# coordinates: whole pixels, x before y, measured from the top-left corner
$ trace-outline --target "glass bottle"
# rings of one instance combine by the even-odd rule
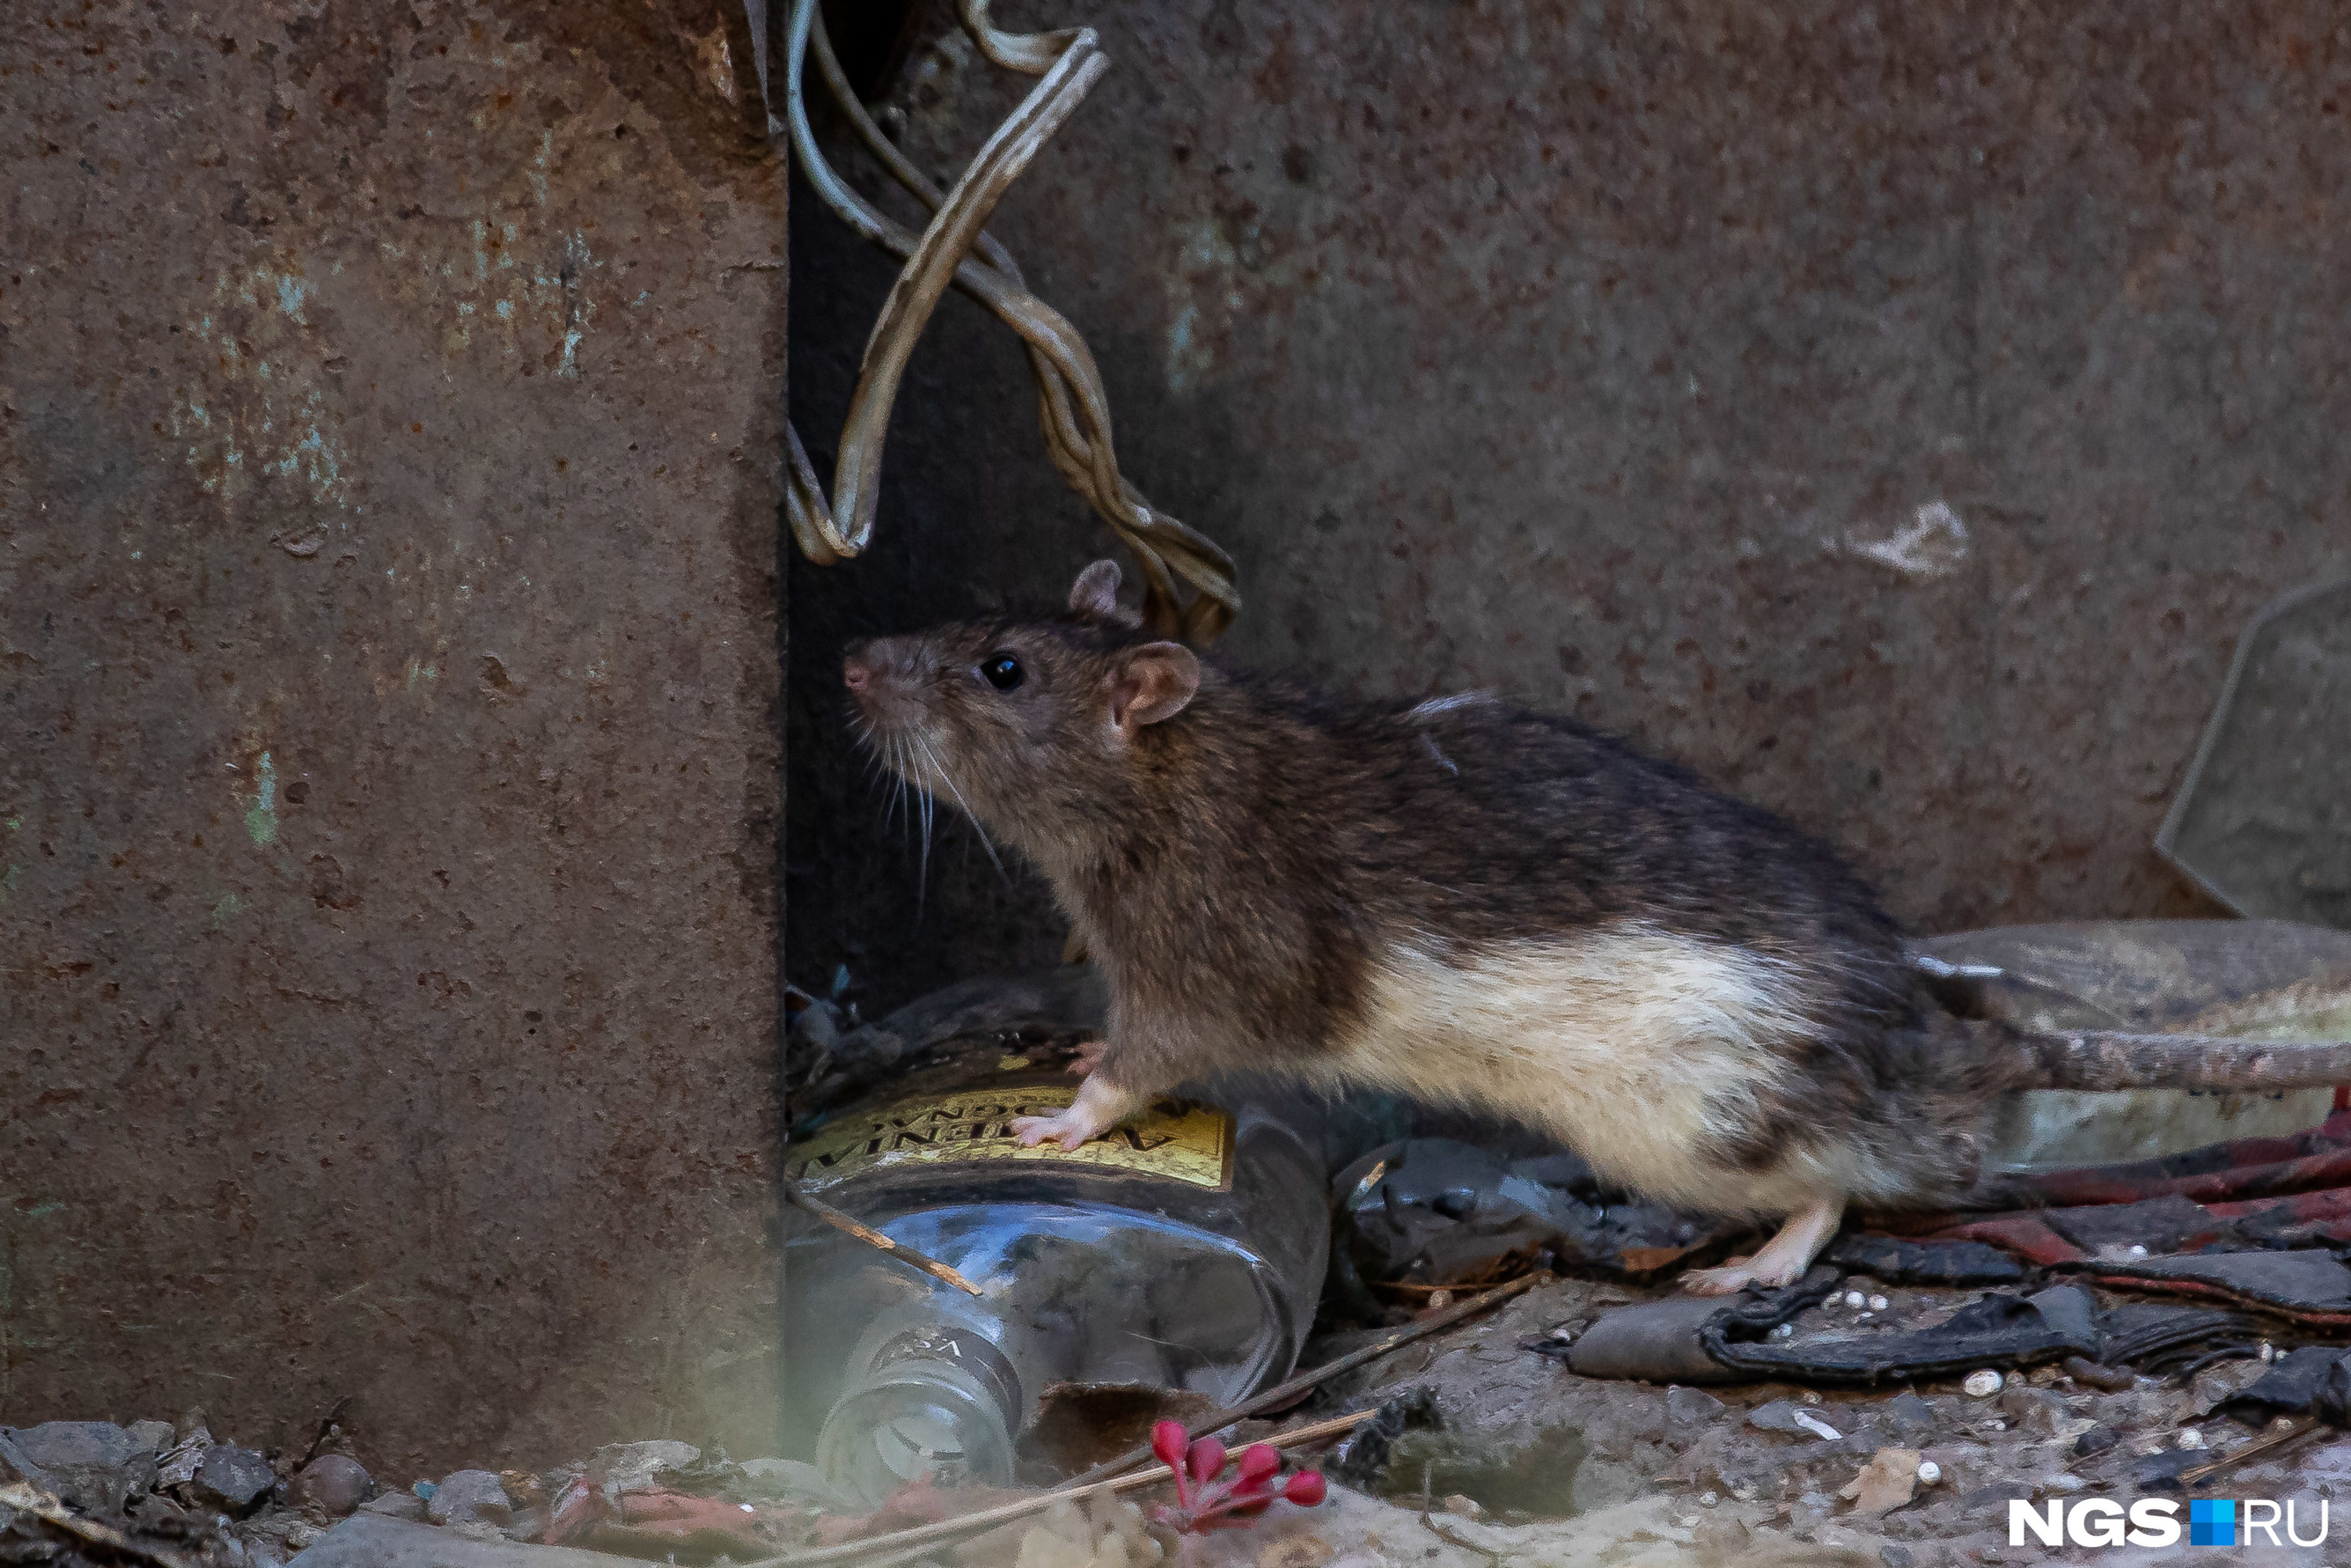
[[[789,1150],[787,1166],[810,1193],[962,1273],[981,1290],[974,1298],[790,1210],[784,1265],[786,1432],[844,1494],[871,1504],[925,1475],[939,1484],[1011,1485],[1016,1441],[1050,1383],[1140,1385],[1192,1391],[1223,1406],[1289,1374],[1313,1316],[1329,1243],[1323,1156],[1282,1102],[1235,1095],[1164,1100],[1080,1151],[1019,1147],[1009,1120],[1066,1107],[1079,1082],[1065,1071],[1066,1047],[1009,1052],[991,1040],[925,1058],[929,1064],[861,1103],[837,1113]]]

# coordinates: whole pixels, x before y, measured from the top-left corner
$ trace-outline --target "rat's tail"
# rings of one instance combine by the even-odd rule
[[[2108,1091],[2147,1088],[2183,1091],[2259,1092],[2351,1085],[2351,1040],[2297,1042],[2209,1036],[2095,1030],[2044,1032],[2006,1030],[2013,1053],[2010,1088]]]

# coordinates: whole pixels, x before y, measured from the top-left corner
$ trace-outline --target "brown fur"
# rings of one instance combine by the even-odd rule
[[[1876,1173],[1828,1196],[1892,1203],[1946,1201],[1974,1180],[1974,1137],[2000,1059],[1924,998],[1896,926],[1837,853],[1774,816],[1576,722],[1476,697],[1426,705],[1332,702],[1290,682],[1234,672],[1150,638],[1115,607],[1099,565],[1080,580],[1069,612],[958,623],[852,649],[851,665],[866,738],[893,768],[969,812],[1041,867],[1108,977],[1113,1001],[1101,1071],[1117,1089],[1144,1094],[1211,1071],[1273,1068],[1314,1079],[1335,1071],[1365,1028],[1378,967],[1399,943],[1461,969],[1499,954],[1631,929],[1770,962],[1802,1026],[1766,1042],[1773,1059],[1750,1093],[1724,1103],[1710,1145],[1688,1150],[1692,1167],[1722,1174],[1719,1207],[1782,1207],[1741,1197],[1740,1180],[1795,1158]],[[979,672],[1007,655],[1021,665],[1020,684],[1000,692]]]

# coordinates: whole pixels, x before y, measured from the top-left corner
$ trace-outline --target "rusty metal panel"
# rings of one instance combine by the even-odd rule
[[[1113,68],[991,225],[1102,359],[1134,482],[1236,554],[1244,604],[1228,651],[1370,695],[1495,686],[1618,729],[1823,831],[1858,857],[1904,916],[1928,928],[2210,911],[2150,850],[2247,618],[2280,590],[2351,572],[2351,391],[2340,329],[2351,296],[2334,237],[2351,198],[2351,47],[2338,6],[2278,3],[2158,15],[2125,3],[1900,6],[1107,0],[1055,14],[1100,27]],[[803,667],[831,667],[830,640],[970,597],[911,543],[931,523],[977,582],[1048,594],[1104,538],[1040,457],[1018,361],[962,301],[948,302],[902,411],[897,532],[885,494],[881,559],[793,578]],[[795,811],[835,789],[859,839],[834,855],[794,850],[799,883],[841,895],[792,929],[799,974],[862,965],[882,1004],[937,978],[942,958],[1008,959],[1050,923],[1032,888],[1008,890],[957,842],[932,858],[934,943],[887,939],[914,900],[914,862],[852,787],[822,779],[835,716],[796,708]],[[910,154],[934,171],[957,167],[1019,88],[967,47],[935,4],[886,90]],[[819,247],[803,224],[794,376],[805,431],[845,396],[833,300],[878,293],[864,259]]]
[[[0,1423],[210,1410],[214,1430],[266,1444],[348,1394],[365,1457],[384,1469],[549,1460],[607,1439],[668,1434],[761,1451],[772,1440],[775,1280],[761,1226],[770,1200],[779,633],[775,604],[785,193],[760,131],[739,9],[704,0],[569,5],[516,0],[246,0],[208,7],[37,0],[0,24]]]

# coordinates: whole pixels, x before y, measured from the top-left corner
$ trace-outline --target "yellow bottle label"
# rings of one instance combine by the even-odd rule
[[[1071,1087],[1042,1086],[1007,1090],[976,1090],[898,1103],[880,1109],[850,1113],[823,1126],[789,1151],[787,1169],[805,1187],[813,1191],[852,1176],[893,1166],[983,1160],[1000,1160],[1134,1173],[1221,1191],[1229,1187],[1233,1143],[1231,1114],[1213,1106],[1153,1107],[1128,1118],[1112,1131],[1071,1153],[1050,1144],[1023,1148],[1009,1129],[1014,1117],[1052,1113],[1067,1108],[1075,1097]]]

